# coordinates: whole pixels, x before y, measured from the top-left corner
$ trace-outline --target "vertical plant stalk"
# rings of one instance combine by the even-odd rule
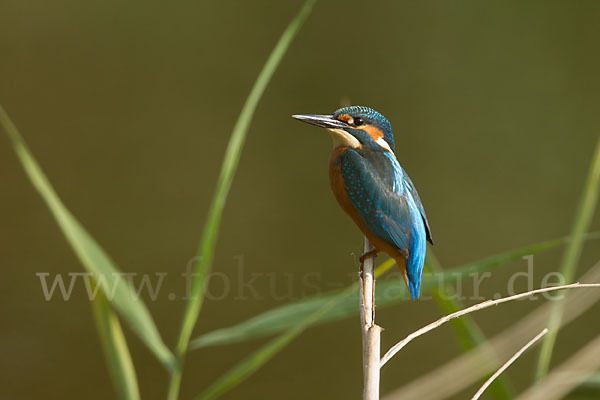
[[[585,235],[591,223],[598,199],[600,183],[600,137],[597,142],[576,213],[571,233],[571,241],[568,243],[561,260],[560,272],[567,284],[573,280],[583,247]],[[548,372],[553,351],[564,310],[564,300],[555,302],[551,311],[548,323],[549,334],[545,337],[541,347],[537,362],[535,376],[536,380],[540,380],[546,376]]]
[[[183,364],[192,332],[203,304],[206,279],[212,265],[221,218],[246,137],[247,132],[256,108],[270,80],[293,39],[308,16],[316,0],[306,0],[303,6],[284,31],[268,58],[257,78],[244,104],[233,129],[225,154],[215,192],[201,238],[194,268],[190,299],[186,304],[176,348],[177,365],[172,373],[167,391],[167,400],[176,400],[179,396]]]
[[[136,374],[132,359],[122,330],[117,316],[111,307],[103,292],[99,291],[93,301],[92,306],[93,313],[108,369],[118,399],[123,400],[140,400],[140,396]]]
[[[360,282],[359,286],[360,312],[362,334],[363,368],[364,387],[363,392],[363,400],[379,400],[380,366],[380,345],[381,327],[375,324],[375,290],[374,257],[368,257],[361,265]],[[364,255],[374,249],[369,241],[365,236],[364,241]]]

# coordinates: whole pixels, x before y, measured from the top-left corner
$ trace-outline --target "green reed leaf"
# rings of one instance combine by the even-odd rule
[[[354,288],[352,287],[346,289],[337,296],[330,298],[327,302],[323,303],[315,311],[308,315],[298,323],[291,326],[288,330],[265,345],[240,362],[215,382],[204,392],[195,398],[195,400],[210,400],[218,397],[238,385],[261,367],[307,328],[321,318],[329,311],[335,308],[351,294]]]
[[[260,314],[236,325],[206,333],[193,340],[190,344],[191,349],[238,342],[259,338],[283,332],[304,320],[309,315],[336,296],[345,295],[343,290],[330,292],[322,295],[310,297],[278,307]],[[443,274],[424,274],[422,282],[422,292],[424,296],[431,294],[434,290],[450,285],[457,280],[467,277],[472,274],[489,271],[513,261],[520,260],[523,256],[538,253],[558,246],[564,243],[568,239],[556,239],[523,247],[451,269],[445,270]],[[376,296],[376,303],[378,308],[386,306],[410,299],[409,293],[401,279],[381,279],[377,281]],[[358,314],[358,292],[356,288],[352,295],[347,297],[335,307],[316,320],[313,324],[323,324]],[[380,277],[382,269],[388,269],[394,264],[393,260],[387,260],[376,269],[376,275]],[[586,239],[595,239],[600,238],[600,234],[594,233],[588,235]]]
[[[296,16],[292,20],[273,49],[257,78],[234,126],[222,165],[215,192],[201,238],[194,268],[195,273],[191,288],[191,298],[187,303],[184,311],[183,320],[178,339],[176,352],[178,360],[178,368],[172,375],[169,385],[167,399],[174,400],[178,398],[184,356],[187,350],[190,338],[204,300],[204,289],[207,275],[211,268],[223,211],[252,118],[256,108],[267,86],[293,39],[312,10],[315,0],[307,0]]]
[[[101,343],[104,353],[110,376],[117,395],[117,398],[121,400],[139,400],[140,396],[136,374],[135,370],[121,326],[117,316],[114,312],[103,293],[99,292],[92,303],[92,308]]]
[[[112,305],[119,313],[131,328],[163,364],[169,369],[173,368],[174,358],[171,352],[163,342],[151,316],[143,302],[137,297],[127,281],[123,279],[118,268],[108,255],[63,204],[15,126],[4,109],[0,105],[0,124],[6,132],[12,143],[15,152],[33,186],[42,197],[59,226],[84,268],[93,274],[93,280],[104,283],[100,286]]]
[[[585,233],[589,227],[596,208],[600,187],[600,139],[599,137],[590,165],[583,189],[580,201],[577,207],[571,233],[571,240],[564,251],[560,266],[560,272],[564,278],[566,283],[570,283],[573,281],[582,250],[585,238]],[[564,309],[564,301],[558,301],[553,303],[548,323],[549,332],[544,339],[538,356],[535,376],[537,381],[542,379],[548,372],[552,355]]]

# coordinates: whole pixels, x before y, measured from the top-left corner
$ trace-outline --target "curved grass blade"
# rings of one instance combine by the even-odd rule
[[[275,308],[231,327],[219,329],[200,336],[190,343],[190,349],[195,349],[212,346],[240,342],[276,334],[289,329],[316,311],[329,301],[345,294],[342,290],[302,300]],[[378,309],[411,298],[402,279],[389,279],[377,281],[376,302]],[[322,324],[339,320],[352,316],[358,313],[356,305],[358,301],[358,289],[357,285],[352,285],[352,293],[339,303],[336,308],[330,310],[320,318],[314,321],[315,324]],[[424,276],[421,287],[424,295],[440,285],[440,278],[436,276]],[[445,281],[449,283],[466,275],[457,270],[452,270],[453,275]]]
[[[354,286],[346,289],[338,296],[333,297],[327,302],[323,304],[315,311],[307,316],[297,324],[288,329],[285,333],[274,339],[240,362],[233,368],[220,378],[204,392],[195,398],[195,400],[210,400],[220,396],[238,385],[271,359],[276,354],[294,339],[298,336],[308,327],[313,324],[325,314],[336,306],[352,293]]]
[[[600,374],[596,373],[597,374],[591,376],[586,379],[578,386],[570,392],[567,398],[580,399],[595,399],[600,397]],[[578,374],[574,374],[573,378],[579,380]]]
[[[567,246],[562,256],[560,267],[560,272],[564,278],[566,283],[572,283],[580,257],[586,232],[590,225],[596,206],[600,189],[600,139],[599,137],[589,169],[579,204],[577,208],[571,234],[572,241]],[[548,372],[555,342],[558,334],[558,328],[564,312],[564,301],[558,301],[553,303],[548,323],[549,334],[544,339],[538,357],[535,376],[537,381],[542,379]]]
[[[162,340],[150,314],[142,301],[136,297],[126,280],[121,279],[120,273],[115,264],[100,246],[63,204],[30,151],[22,137],[4,109],[0,106],[0,122],[10,139],[17,156],[30,180],[47,205],[72,248],[85,269],[92,273],[94,280],[104,283],[101,287],[114,308],[118,311],[131,328],[166,367],[172,369],[174,357]],[[110,293],[105,292],[110,288]]]
[[[310,326],[324,320],[329,315],[345,316],[353,313],[357,299],[357,284],[353,285],[335,294],[325,296],[325,302],[322,298],[310,299],[316,302],[316,307],[310,302],[299,302],[291,306],[300,306],[293,310],[288,310],[280,315],[285,319],[302,315],[299,321],[291,321],[286,327],[287,331],[271,341],[250,356],[242,361],[213,384],[202,394],[196,397],[195,400],[210,400],[220,396],[239,384],[272,358],[279,351]],[[457,279],[465,274],[470,274],[477,270],[478,265],[489,269],[519,258],[525,255],[544,250],[561,244],[564,240],[558,239],[526,247],[513,252],[511,257],[503,254],[483,260],[478,263],[473,263],[448,271],[451,277]],[[378,305],[387,304],[387,301],[394,299],[395,295],[390,296],[390,290],[405,299],[410,299],[408,291],[401,280],[379,282],[377,295],[386,294],[376,301]],[[425,291],[435,291],[435,286],[439,287],[439,280],[435,276],[424,277],[422,288]],[[376,277],[380,276],[394,265],[393,260],[387,260],[376,269]],[[259,330],[266,325],[270,325],[268,321],[260,321],[260,315],[254,327]],[[589,236],[596,238],[600,236],[596,233]],[[275,313],[272,317],[277,320],[279,316]],[[285,320],[277,322],[285,325]],[[244,338],[237,337],[233,340],[239,340]],[[498,393],[504,395],[503,390]],[[272,311],[280,311],[278,308]],[[310,313],[305,312],[310,309]]]
[[[301,321],[335,296],[341,295],[344,291],[335,291],[323,295],[311,297],[272,309],[231,327],[219,329],[202,335],[190,342],[190,348],[194,349],[244,341],[263,337],[283,332]],[[444,271],[444,275],[434,274],[427,274],[423,276],[422,290],[424,295],[430,294],[441,285],[450,285],[458,279],[468,277],[471,273],[490,271],[509,262],[520,260],[523,256],[538,253],[558,246],[564,243],[568,239],[556,239],[527,246]],[[377,307],[382,307],[410,299],[404,283],[401,279],[377,281],[376,301]],[[354,293],[313,323],[320,324],[335,321],[358,314],[358,310],[356,306],[358,299],[357,285]],[[376,275],[380,276],[383,269],[389,269],[394,263],[391,259],[380,265],[376,270]],[[600,233],[588,234],[587,239],[595,239],[600,238]]]
[[[140,396],[137,379],[134,366],[117,316],[112,309],[108,301],[102,292],[99,292],[92,303],[92,308],[109,372],[118,399],[123,400],[139,400]]]
[[[461,318],[457,318],[451,321],[456,331],[459,344],[464,351],[469,350],[486,341],[485,336],[470,314],[466,315]],[[460,301],[454,298],[449,298],[443,295],[439,289],[435,289],[432,294],[439,307],[444,314],[450,314],[459,310],[465,308]],[[442,267],[435,255],[428,253],[424,270],[436,274],[443,274],[445,270]]]
[[[584,386],[596,389],[600,389],[600,372],[596,374],[591,376],[582,383]]]
[[[183,360],[188,347],[189,341],[203,303],[206,278],[212,264],[221,218],[226,201],[239,160],[249,126],[259,101],[270,80],[291,43],[312,9],[315,0],[307,0],[285,30],[269,56],[257,78],[234,126],[228,146],[226,150],[215,192],[201,238],[194,268],[195,275],[192,282],[190,299],[186,304],[177,344],[176,351],[178,366],[176,370],[172,375],[168,391],[168,400],[174,400],[178,398]]]
[[[217,398],[241,383],[268,361],[303,331],[305,327],[300,327],[296,329],[292,329],[276,338],[242,361],[220,378],[203,393],[195,397],[195,400],[207,400]]]

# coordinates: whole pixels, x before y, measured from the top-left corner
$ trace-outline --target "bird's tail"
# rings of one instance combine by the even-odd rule
[[[413,300],[417,300],[420,296],[421,279],[422,277],[424,262],[424,252],[415,252],[407,258],[401,256],[396,259],[397,264],[401,268],[405,282]]]
[[[420,274],[416,276],[410,273],[410,269],[408,266],[411,260],[409,258],[408,260],[403,257],[399,257],[395,260],[402,271],[404,280],[413,300],[419,299],[420,295],[420,284],[421,286]]]

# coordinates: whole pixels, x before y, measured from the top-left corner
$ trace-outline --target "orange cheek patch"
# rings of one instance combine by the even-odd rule
[[[376,142],[384,136],[382,131],[376,127],[372,126],[368,125],[370,126],[366,126],[363,128],[359,128],[367,132],[371,137]]]

